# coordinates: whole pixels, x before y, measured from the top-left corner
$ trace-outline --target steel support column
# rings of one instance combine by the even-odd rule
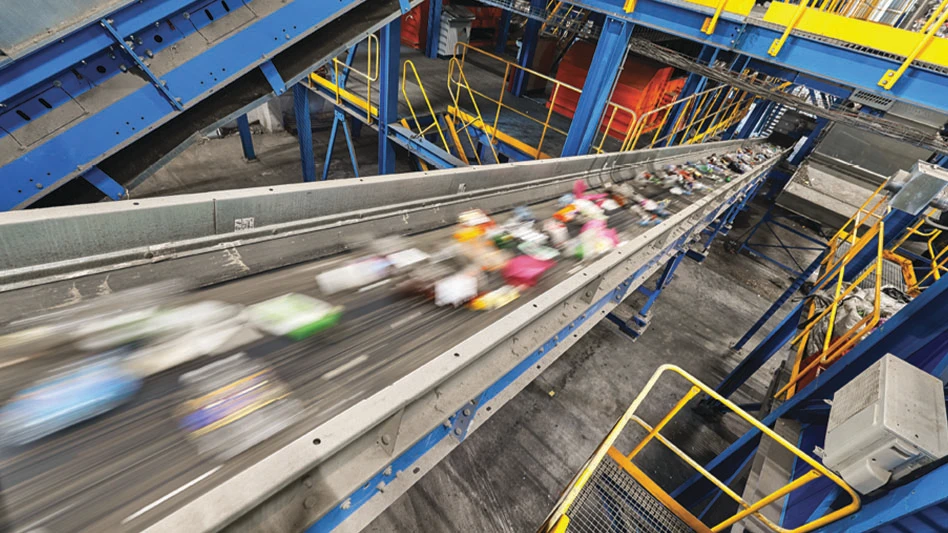
[[[398,88],[400,55],[400,19],[397,18],[381,29],[379,37],[380,54],[379,67],[379,104],[378,108],[379,120],[378,129],[379,137],[378,160],[378,175],[395,173],[396,165],[394,146],[389,139],[389,125],[395,123],[398,119]]]
[[[505,55],[509,34],[510,24],[512,16],[512,12],[504,8],[496,31],[497,32],[495,50],[496,55],[501,56]]]
[[[600,122],[625,59],[629,41],[634,24],[607,16],[589,69],[561,155],[565,157],[588,153],[599,127]]]
[[[293,87],[294,97],[294,107],[299,145],[303,178],[303,182],[314,182],[316,178],[315,162],[313,148],[311,119],[309,108],[309,97],[310,91],[305,85],[298,83]]]
[[[440,32],[443,6],[442,0],[429,0],[429,11],[427,33],[425,47],[425,55],[429,58],[437,58],[438,54]],[[400,33],[396,31],[396,39]],[[384,51],[384,44],[382,46]]]
[[[526,23],[520,51],[518,59],[518,65],[527,69],[531,68],[539,39],[539,33],[542,27],[543,23],[539,20],[535,18],[529,18]],[[515,96],[522,96],[526,89],[527,83],[529,76],[524,70],[519,69],[514,73],[512,92]],[[530,5],[531,12],[544,12],[547,4],[544,0],[531,0]]]
[[[644,334],[649,325],[651,316],[650,311],[662,292],[670,283],[676,270],[685,256],[686,252],[680,251],[667,262],[655,285],[655,289],[649,289],[641,285],[637,290],[648,298],[640,309],[628,320],[624,320],[613,313],[607,315],[608,319],[619,326],[620,330],[627,335],[634,341]]]
[[[806,141],[788,158],[788,162],[792,165],[796,166],[802,163],[805,158],[809,155],[815,146],[822,131],[829,122],[826,118],[817,117],[814,128],[808,136]]]
[[[252,137],[249,125],[249,121],[247,115],[245,114],[240,116],[236,119],[244,156],[247,161],[252,161],[256,160]]]

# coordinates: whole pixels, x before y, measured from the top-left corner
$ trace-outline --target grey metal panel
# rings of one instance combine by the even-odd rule
[[[594,170],[612,170],[618,167],[664,160],[684,154],[695,156],[740,145],[744,140],[703,145],[519,163],[305,184],[298,184],[86,205],[0,213],[0,241],[6,252],[0,258],[0,270],[17,269],[44,264],[50,265],[112,254],[121,255],[120,262],[147,250],[149,259],[157,259],[199,246],[213,246],[222,242],[271,235],[275,232],[261,229],[281,224],[298,224],[296,228],[273,228],[279,231],[300,228],[299,224],[317,225],[329,222],[319,217],[347,217],[346,213],[358,212],[365,216],[373,209],[398,209],[400,203],[428,199],[442,202],[452,197],[458,198],[500,187],[511,187],[553,176],[579,175]],[[254,220],[254,232],[234,233],[237,218]],[[200,243],[188,243],[172,247],[168,243],[187,239],[206,239]],[[631,170],[616,178],[631,179]]]
[[[0,11],[3,15],[0,19],[0,50],[7,55],[15,58],[44,43],[67,33],[79,26],[102,17],[106,14],[132,2],[132,0],[3,0],[0,4]]]
[[[113,250],[161,243],[147,241],[148,233],[161,234],[166,240],[178,240],[192,238],[214,232],[213,200],[186,197],[173,200],[161,198],[146,203],[137,201],[95,204],[95,215],[89,212],[89,206],[76,206],[5,213],[0,234],[0,249],[5,250],[0,256],[0,269],[11,269],[83,256],[94,250]]]
[[[840,124],[835,124],[816,148],[817,152],[861,167],[882,175],[888,176],[901,169],[910,168],[918,159],[927,159],[931,151]]]

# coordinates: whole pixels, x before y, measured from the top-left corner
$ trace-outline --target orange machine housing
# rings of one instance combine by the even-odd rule
[[[657,62],[635,56],[628,56],[610,101],[634,111],[638,117],[649,111],[675,100],[683,87],[684,78],[671,79],[675,69]],[[564,56],[559,66],[556,77],[558,81],[580,88],[584,86],[595,49],[594,45],[584,42],[578,42],[571,47]],[[569,118],[574,116],[580,95],[573,91],[560,89],[555,102],[552,102],[552,95],[546,106],[552,105],[555,112]],[[632,126],[632,117],[630,113],[621,110],[616,113],[609,130],[609,135],[618,139],[624,139]],[[652,115],[652,119],[648,119],[646,130],[655,128],[662,121],[663,113],[659,112]],[[611,117],[612,108],[608,108],[603,118],[602,128],[605,129]]]
[[[418,49],[423,49],[426,43],[429,14],[429,0],[426,0],[402,16],[400,40],[403,45]],[[498,27],[502,12],[501,8],[476,5],[464,5],[464,7],[473,13],[475,18],[472,24],[472,30],[494,30]],[[494,42],[490,39],[473,42],[471,44],[480,45],[489,44]],[[442,4],[449,5],[451,1],[445,0]]]

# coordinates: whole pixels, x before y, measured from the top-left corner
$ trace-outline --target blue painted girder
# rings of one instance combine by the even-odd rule
[[[633,13],[624,13],[624,0],[579,0],[577,5],[694,41],[724,49],[736,51],[756,59],[820,79],[905,101],[938,111],[948,112],[948,76],[911,66],[891,91],[883,91],[876,83],[886,71],[901,66],[898,61],[868,54],[791,34],[777,57],[769,56],[768,51],[773,41],[781,36],[782,31],[763,27],[730,14],[725,13],[718,22],[715,34],[708,36],[700,31],[703,23],[711,11],[697,6],[667,3],[656,0],[638,0]]]

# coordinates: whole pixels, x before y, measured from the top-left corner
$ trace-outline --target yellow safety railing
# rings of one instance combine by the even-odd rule
[[[642,114],[622,144],[621,151],[625,151],[643,148],[651,148],[668,140],[679,136],[683,132],[681,144],[691,144],[698,143],[739,122],[746,114],[753,100],[753,96],[728,86],[720,86],[698,92]],[[660,136],[678,105],[682,108],[676,120],[665,135]],[[703,109],[710,107],[715,103],[719,104],[714,113],[702,114]],[[654,132],[650,141],[641,144],[642,134]]]
[[[606,466],[612,463],[621,469],[620,474],[630,476],[666,508],[697,532],[721,532],[751,515],[773,531],[787,533],[803,533],[816,529],[855,512],[860,506],[859,496],[838,476],[756,419],[683,370],[673,365],[661,365],[629,408],[620,418],[579,474],[566,490],[540,530],[545,533],[570,531],[572,527],[581,529],[595,519],[590,512],[582,513],[583,501],[578,498],[589,483],[592,489],[606,474]],[[689,402],[702,393],[708,395],[782,448],[793,454],[802,463],[810,468],[807,472],[753,503],[746,500],[664,436],[661,432]],[[739,510],[729,517],[711,526],[705,524],[674,499],[634,463],[644,448],[653,440],[663,445],[739,505]],[[814,519],[793,529],[786,529],[765,516],[761,511],[792,492],[820,478],[827,479],[848,494],[851,500],[846,506]],[[691,385],[688,391],[653,427],[636,414],[661,377],[667,374],[681,377]],[[629,453],[621,452],[615,445],[630,421],[646,432]],[[602,506],[598,498],[592,498],[596,506]]]
[[[366,70],[363,71],[335,57],[332,59],[333,77],[332,81],[313,72],[309,77],[309,82],[318,84],[334,94],[337,106],[345,101],[358,107],[366,113],[366,123],[371,124],[378,118],[378,107],[372,104],[372,85],[379,80],[379,50],[378,37],[374,34],[369,34],[366,40],[367,48]],[[343,75],[348,81],[354,73],[365,86],[365,98],[348,88],[342,87],[339,81]]]
[[[827,272],[815,287],[815,291],[824,291],[835,278],[834,295],[830,304],[817,314],[816,311],[817,301],[812,297],[808,305],[807,320],[804,327],[791,341],[790,346],[797,346],[794,363],[788,383],[775,393],[775,397],[791,397],[796,393],[800,380],[814,372],[819,368],[828,366],[845,354],[867,333],[877,326],[881,317],[881,297],[883,262],[885,257],[884,240],[884,223],[880,220],[874,232],[877,252],[873,265],[862,272],[847,286],[844,280],[848,264],[856,255],[859,249],[855,246],[851,246],[842,259],[842,263],[835,272]],[[839,307],[860,284],[864,282],[870,275],[874,275],[873,296],[873,309],[840,335],[835,329]],[[822,349],[803,367],[806,356],[806,347],[815,327],[825,320],[826,329],[822,344]],[[855,243],[854,233],[851,242]]]
[[[496,127],[492,130],[487,129],[473,90],[464,73],[460,62],[456,57],[452,57],[449,62],[449,67],[447,79],[447,87],[453,103],[453,108],[448,109],[460,110],[460,99],[463,88],[467,94],[471,105],[475,112],[470,118],[462,117],[455,111],[454,116],[458,119],[459,125],[455,128],[453,122],[451,135],[457,146],[458,151],[463,154],[464,150],[457,136],[457,131],[462,131],[466,134],[475,156],[479,164],[483,164],[473,139],[468,128],[470,126],[476,127],[485,133],[490,140],[489,144],[495,162],[500,162],[494,143],[495,135],[497,131]]]
[[[372,89],[373,83],[378,81],[379,75],[379,48],[377,36],[371,33],[367,38],[367,64],[364,72],[336,58],[332,59],[333,79],[331,80],[315,72],[310,74],[307,80],[310,87],[318,86],[333,94],[336,104],[348,103],[364,111],[366,115],[366,123],[371,124],[378,119],[378,106],[372,103],[373,94]],[[350,87],[344,87],[338,82],[342,74],[348,81],[354,73],[365,88],[365,96],[358,94]]]
[[[848,257],[852,256],[866,245],[879,230],[879,225],[888,211],[888,201],[884,190],[885,182],[878,187],[828,241],[828,252],[821,265],[821,270],[827,273],[831,272]],[[847,254],[840,255],[840,251],[844,245],[849,246]],[[860,232],[865,225],[869,225],[866,233],[859,237]]]
[[[455,60],[449,68],[455,68],[462,77],[470,52],[478,57],[499,63],[505,68],[498,94],[495,96],[484,92],[468,83],[463,84],[464,91],[469,93],[473,101],[479,99],[493,106],[492,112],[486,113],[493,116],[492,122],[484,121],[488,131],[498,132],[502,113],[509,112],[539,126],[541,131],[535,144],[521,140],[516,144],[526,153],[535,153],[537,158],[548,157],[543,152],[543,147],[549,140],[551,135],[558,135],[565,139],[568,131],[554,123],[554,114],[558,101],[568,91],[578,96],[583,90],[531,69],[523,67],[513,62],[465,43],[457,43]],[[518,71],[545,80],[552,88],[551,96],[547,103],[547,111],[542,119],[533,116],[512,105],[506,97],[507,87]],[[630,132],[638,116],[633,110],[609,101],[604,116],[605,127],[600,128],[598,143],[594,140],[594,150],[601,152],[606,138],[612,130],[613,124],[617,116],[624,115],[630,117],[630,126],[625,130],[626,136]],[[453,84],[457,87],[460,81],[449,75],[449,84]],[[451,91],[456,94],[458,88]]]
[[[418,135],[423,137],[432,131],[432,129],[436,130],[444,148],[449,154],[451,151],[443,130],[422,82],[415,66],[411,60],[406,60],[403,64],[403,68],[401,84],[401,91],[417,130]],[[428,126],[422,127],[420,119],[415,110],[407,90],[408,72],[410,68],[416,84],[419,88],[432,121]]]
[[[918,4],[905,0],[888,3],[880,0],[792,0],[772,2],[762,20],[785,27],[781,37],[774,40],[769,50],[770,55],[777,56],[792,31],[796,30],[875,49],[903,59],[899,67],[883,72],[877,85],[890,90],[915,60],[942,66],[948,66],[948,39],[939,38],[938,33],[948,21],[948,0],[943,0],[925,19],[909,20],[905,17],[927,14],[912,12]]]
[[[929,222],[930,218],[938,212],[932,209],[914,225],[906,230],[905,234],[886,251],[886,259],[899,264],[902,270],[906,283],[908,295],[913,297],[918,295],[925,284],[931,279],[937,281],[943,273],[948,272],[948,246],[944,246],[936,253],[935,248],[936,242],[943,234],[943,229],[935,228],[928,231],[921,231],[921,226]],[[920,279],[915,278],[915,265],[912,260],[899,254],[899,250],[912,235],[924,239],[925,245],[929,258],[928,273]]]

